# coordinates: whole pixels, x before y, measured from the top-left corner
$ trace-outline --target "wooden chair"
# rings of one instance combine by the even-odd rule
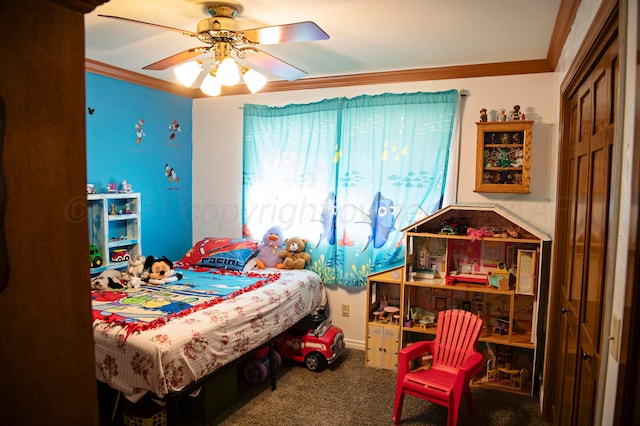
[[[393,421],[396,425],[400,423],[403,402],[405,394],[421,398],[448,408],[448,426],[457,425],[458,414],[462,395],[464,394],[469,411],[473,415],[473,405],[469,385],[471,380],[482,368],[482,356],[476,349],[483,323],[481,319],[468,311],[460,310],[449,310],[438,313],[436,340],[416,342],[402,349],[398,356],[398,373],[394,406]],[[433,355],[433,362],[430,369],[411,370],[414,360],[427,351]]]

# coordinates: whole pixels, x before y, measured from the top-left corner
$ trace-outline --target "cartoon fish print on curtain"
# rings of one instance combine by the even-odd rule
[[[351,287],[365,286],[367,275],[403,264],[405,248],[401,229],[441,207],[446,180],[449,153],[458,98],[456,90],[436,93],[392,94],[334,99],[306,105],[290,105],[278,108],[245,104],[243,220],[245,229],[259,236],[272,225],[279,225],[287,236],[299,236],[308,239],[307,250],[312,256],[307,268],[317,272],[325,283]]]

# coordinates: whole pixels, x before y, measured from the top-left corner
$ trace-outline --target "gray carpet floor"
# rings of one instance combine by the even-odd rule
[[[354,425],[383,426],[392,425],[396,372],[364,367],[364,351],[347,348],[338,361],[320,373],[311,372],[303,366],[285,362],[277,372],[276,390],[272,391],[268,381],[259,385],[250,385],[240,380],[237,401],[215,417],[205,422],[192,419],[182,413],[180,423],[187,426],[208,425],[235,426],[272,425]],[[475,415],[470,415],[464,402],[461,406],[458,425],[493,425],[497,426],[516,425],[549,425],[541,419],[539,399],[531,396],[473,386],[472,391]],[[448,409],[414,397],[405,396],[401,425],[446,425]]]

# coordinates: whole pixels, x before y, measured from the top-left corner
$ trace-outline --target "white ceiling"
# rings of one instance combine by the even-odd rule
[[[262,50],[307,72],[309,78],[376,72],[516,61],[546,59],[561,0],[347,0],[242,0],[230,2],[241,5],[242,11],[236,19],[245,29],[307,21],[313,21],[329,34],[330,40],[262,46]],[[87,58],[145,75],[177,83],[171,69],[163,71],[144,71],[142,67],[189,48],[203,46],[198,40],[175,32],[145,25],[99,17],[98,14],[114,15],[195,32],[198,21],[208,17],[206,5],[216,2],[200,0],[111,0],[85,16]],[[270,75],[270,81],[279,79]]]

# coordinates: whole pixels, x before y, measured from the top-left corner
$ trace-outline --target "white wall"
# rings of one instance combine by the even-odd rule
[[[206,236],[239,236],[241,232],[242,152],[243,121],[242,106],[246,103],[280,106],[293,103],[308,103],[336,97],[352,97],[364,94],[427,92],[455,89],[467,91],[469,95],[461,99],[462,105],[459,170],[459,188],[456,199],[461,203],[498,203],[552,236],[554,223],[557,145],[557,92],[553,73],[514,76],[448,80],[395,84],[360,86],[337,89],[325,89],[258,94],[194,100],[193,123],[193,236],[194,242]],[[532,194],[487,194],[474,192],[476,143],[476,126],[482,106],[493,112],[499,108],[511,109],[514,104],[520,104],[528,119],[534,120],[532,150]],[[334,324],[341,327],[350,346],[363,348],[365,336],[365,290],[330,287],[328,294],[329,306]],[[350,304],[350,317],[340,317],[342,303]]]

